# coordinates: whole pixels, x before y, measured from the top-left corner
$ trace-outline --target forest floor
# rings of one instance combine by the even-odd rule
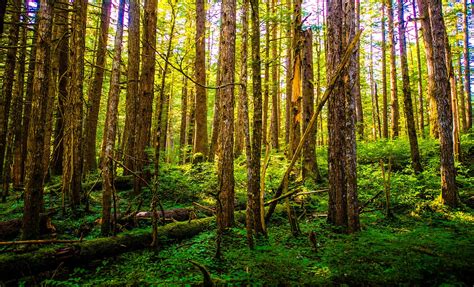
[[[52,271],[4,282],[8,284],[58,286],[131,286],[142,285],[165,286],[197,285],[203,283],[203,274],[189,260],[196,262],[206,268],[215,283],[231,285],[338,285],[343,283],[353,285],[451,285],[472,286],[474,281],[474,180],[474,134],[462,136],[463,161],[457,165],[458,174],[457,179],[462,204],[460,208],[450,209],[439,204],[439,147],[434,140],[421,140],[420,145],[424,168],[422,174],[416,175],[411,170],[408,140],[384,141],[358,144],[358,182],[359,200],[362,205],[368,202],[361,215],[362,232],[352,235],[343,234],[326,223],[327,193],[314,193],[296,197],[293,203],[298,215],[302,234],[296,237],[291,234],[286,216],[275,213],[268,227],[268,238],[259,238],[254,251],[248,248],[244,224],[238,224],[224,236],[222,259],[215,259],[216,243],[215,226],[189,239],[168,244],[157,249],[147,249],[124,253],[113,257],[92,261],[85,265],[73,266],[51,266]],[[190,207],[194,201],[207,206],[212,205],[217,183],[214,163],[193,165],[164,164],[160,180],[160,193],[165,209]],[[100,191],[92,191],[90,195],[90,212],[66,216],[57,211],[51,216],[56,238],[89,240],[100,237]],[[142,197],[137,198],[127,189],[117,191],[117,207],[122,213],[128,210],[148,210],[151,193],[145,188]],[[282,153],[274,152],[271,157],[266,177],[266,190],[276,190],[287,163]],[[0,217],[2,221],[21,217],[22,205],[21,192],[12,194],[6,203],[0,203]],[[235,160],[236,197],[238,205],[245,202],[246,172],[244,156]],[[385,194],[370,200],[384,189],[380,160],[385,161],[385,172],[388,176],[388,157],[391,162],[390,177],[392,216],[385,216]],[[61,196],[52,187],[57,186],[59,179],[54,177],[45,192],[45,205],[48,210],[60,210]],[[294,176],[290,188],[305,192],[327,188],[327,180],[317,184],[310,182],[301,183],[301,178]],[[318,148],[318,160],[323,178],[327,178],[327,148]],[[0,247],[0,258],[14,252],[25,252],[38,247]],[[150,230],[150,220],[141,220],[138,228]],[[316,239],[316,247],[307,237],[313,231]],[[88,177],[88,182],[94,182],[99,176]]]

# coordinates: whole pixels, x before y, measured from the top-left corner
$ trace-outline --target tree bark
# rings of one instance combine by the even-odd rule
[[[290,130],[289,153],[291,158],[297,146],[301,136],[301,122],[302,118],[301,97],[301,42],[301,10],[302,0],[294,0],[293,25],[293,33],[292,46],[294,58],[292,65],[292,78],[291,85],[292,83],[291,105],[290,104],[291,112],[290,114],[291,118]]]
[[[287,145],[287,157],[291,158],[290,140],[291,120],[291,109],[292,87],[292,68],[293,64],[292,45],[292,34],[293,34],[291,21],[288,19],[286,26],[287,38],[286,67],[286,84],[285,119],[285,142]],[[286,5],[289,12],[292,8],[292,0],[287,0]]]
[[[271,87],[272,106],[271,115],[270,131],[271,131],[271,147],[277,150],[279,149],[279,84],[279,77],[280,61],[277,49],[278,40],[277,37],[278,25],[278,21],[274,19],[271,24],[272,39],[271,48],[273,65],[272,63],[271,82],[272,82]],[[272,17],[276,17],[276,0],[272,0],[271,5]]]
[[[399,120],[400,118],[399,113],[398,94],[397,81],[396,58],[396,46],[394,20],[394,13],[392,0],[387,0],[388,20],[389,37],[390,57],[390,71],[391,93],[391,116],[392,138],[397,138],[399,135]]]
[[[354,96],[355,100],[355,105],[356,127],[357,133],[360,139],[364,139],[364,128],[363,111],[361,91],[360,84],[360,43],[357,49],[353,56],[355,58],[356,64],[352,72],[355,80],[355,84],[352,88],[352,92]],[[360,28],[360,0],[355,0],[355,26],[357,30]]]
[[[102,218],[101,233],[105,236],[109,235],[111,231],[111,208],[112,194],[114,191],[113,180],[114,174],[112,157],[114,157],[114,151],[117,128],[118,108],[120,93],[120,70],[123,32],[124,12],[125,0],[120,0],[118,10],[118,14],[117,27],[114,44],[114,55],[112,65],[112,72],[110,82],[110,87],[108,97],[106,120],[104,127],[104,135],[102,147],[102,171],[103,185],[104,189],[102,195]]]
[[[386,9],[385,0],[384,0],[382,8],[382,19],[381,23],[382,37],[382,48],[381,46],[382,52],[382,123],[383,127],[382,130],[383,138],[387,139],[389,137],[388,128],[389,125],[388,120],[388,95],[387,90],[386,55],[386,43],[385,20],[385,13]]]
[[[422,170],[421,160],[418,145],[415,122],[413,112],[413,108],[411,94],[411,90],[407,55],[406,40],[405,32],[406,28],[405,26],[403,0],[398,0],[398,21],[399,19],[398,28],[400,45],[400,58],[402,77],[403,87],[404,109],[410,146],[412,166],[416,174],[420,173]]]
[[[53,0],[41,0],[38,16],[38,36],[35,43],[36,47],[36,59],[33,84],[33,94],[31,116],[31,124],[29,130],[27,149],[28,150],[26,164],[26,177],[22,235],[22,239],[36,239],[40,234],[40,212],[42,207],[43,193],[43,183],[44,169],[43,164],[44,142],[44,133],[47,108],[48,89],[50,73],[52,21]]]
[[[422,66],[421,62],[420,49],[419,41],[418,24],[417,20],[414,22],[415,36],[416,50],[417,60],[417,64],[418,82],[417,80],[418,87],[419,109],[419,127],[420,133],[423,138],[425,137],[424,126],[424,101],[423,80],[421,68]],[[412,1],[412,6],[414,18],[417,18],[417,16],[415,4],[415,0]]]
[[[123,149],[124,165],[134,172],[135,168],[135,162],[134,157],[136,145],[136,133],[133,131],[138,121],[139,101],[139,85],[140,61],[135,60],[140,58],[140,0],[130,0],[129,8],[128,31],[128,60],[126,106],[126,114],[123,141],[124,147]],[[130,172],[124,170],[124,174],[128,174]]]
[[[94,78],[88,93],[88,99],[89,105],[88,112],[86,115],[84,127],[84,172],[87,173],[92,172],[97,169],[96,152],[96,136],[99,110],[106,63],[106,59],[108,34],[111,10],[111,0],[102,0],[101,12],[100,29],[97,48],[95,65]]]
[[[217,222],[219,231],[231,227],[234,223],[234,183],[233,166],[234,112],[234,86],[235,56],[236,10],[236,0],[223,0],[221,8],[221,17],[222,21],[220,43],[220,52],[222,56],[220,65],[222,85],[226,86],[220,89],[221,105],[221,123],[219,141],[218,187]]]
[[[466,130],[472,129],[472,116],[471,85],[470,66],[469,37],[469,26],[468,19],[467,0],[463,0],[463,18],[464,40],[464,45],[463,50],[464,60],[465,82],[464,80],[465,85],[464,89],[466,94],[465,96],[466,116],[466,124],[467,122]],[[474,5],[470,4],[474,7]]]
[[[205,157],[209,154],[207,123],[207,94],[206,89],[201,85],[206,85],[206,52],[205,29],[206,13],[204,0],[196,0],[196,43],[195,74],[196,80],[199,84],[195,85],[196,97],[195,107],[196,111],[195,118],[196,123],[195,128],[194,153],[202,153]]]

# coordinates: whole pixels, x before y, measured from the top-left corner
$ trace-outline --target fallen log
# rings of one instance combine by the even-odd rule
[[[0,255],[0,280],[5,280],[16,279],[42,272],[55,269],[60,264],[77,264],[86,263],[93,260],[111,256],[115,256],[125,252],[149,247],[152,239],[151,232],[143,230],[136,230],[113,237],[102,238],[70,244],[69,246],[43,248],[31,253],[19,254],[4,254]],[[174,240],[180,240],[191,237],[209,228],[214,218],[211,217],[184,223],[173,223],[158,228],[158,238],[159,244],[163,245]]]
[[[133,177],[131,176],[117,176],[114,181],[114,185],[117,190],[125,190],[133,188]],[[94,191],[103,189],[102,188],[102,180],[93,180],[91,181],[82,183],[82,189],[85,191],[95,190]],[[61,191],[62,185],[63,184],[59,183],[57,184],[51,185],[45,188],[51,192],[56,193],[60,193]]]
[[[83,241],[81,240],[64,240],[54,239],[51,239],[47,240],[28,240],[16,241],[12,241],[0,242],[0,246],[13,245],[27,245],[44,244],[48,244],[67,243],[74,243]]]

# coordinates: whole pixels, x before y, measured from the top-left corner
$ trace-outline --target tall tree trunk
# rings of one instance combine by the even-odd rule
[[[422,170],[421,160],[418,145],[415,122],[413,112],[410,81],[407,55],[406,38],[405,34],[406,26],[404,18],[404,9],[402,0],[398,0],[398,21],[399,19],[398,28],[400,45],[400,59],[402,76],[404,104],[404,109],[410,146],[412,165],[415,173],[420,173]]]
[[[424,126],[424,101],[423,80],[421,68],[422,66],[421,62],[420,49],[418,30],[418,22],[416,21],[414,22],[415,34],[416,52],[417,58],[417,62],[418,82],[417,80],[418,87],[419,109],[419,129],[422,137],[424,138],[425,137]],[[412,6],[414,17],[415,18],[417,18],[417,16],[415,4],[415,0],[412,1]]]
[[[292,25],[290,20],[288,20],[286,25],[287,37],[286,68],[286,84],[285,119],[285,142],[287,145],[287,157],[291,160],[290,138],[291,122],[291,108],[292,86],[292,69],[293,65],[292,44]],[[292,11],[292,0],[286,0],[287,11]]]
[[[358,44],[358,48],[353,56],[355,58],[356,64],[352,72],[356,82],[352,88],[352,92],[354,96],[356,105],[355,104],[356,122],[357,133],[360,139],[364,139],[364,128],[363,111],[361,91],[360,84],[360,44]],[[357,30],[360,28],[360,0],[355,0],[355,26]]]
[[[126,106],[126,114],[123,141],[124,149],[123,147],[124,165],[131,170],[135,170],[135,162],[134,157],[136,145],[136,134],[134,130],[138,120],[139,102],[139,85],[140,61],[136,60],[140,58],[140,0],[130,0],[129,8],[128,29],[128,60]],[[130,173],[125,169],[124,174]]]
[[[218,188],[217,221],[218,229],[222,231],[234,224],[234,185],[233,164],[234,102],[234,82],[235,60],[236,15],[236,0],[223,0],[221,8],[221,17],[222,21],[220,43],[220,52],[222,56],[220,65],[222,85],[224,87],[220,89],[221,105],[222,109],[221,114],[222,119],[221,124],[219,140]]]
[[[184,163],[185,162],[186,152],[186,141],[187,121],[188,99],[188,82],[187,78],[183,77],[184,84],[182,88],[181,101],[181,111],[180,132],[180,138],[179,142],[180,148],[180,163]]]
[[[279,106],[279,79],[278,74],[280,66],[279,65],[279,58],[277,49],[278,39],[277,40],[278,23],[276,19],[273,19],[271,25],[272,41],[271,46],[272,60],[271,85],[272,108],[271,115],[270,131],[271,131],[271,147],[278,150],[279,146]],[[271,5],[271,9],[272,17],[276,17],[276,6],[277,2],[276,0],[272,0]]]
[[[187,128],[188,126],[187,135],[187,143],[186,162],[190,162],[192,160],[193,154],[193,145],[194,141],[195,125],[195,96],[193,88],[191,87],[188,98],[188,101],[190,105],[188,118],[187,119]]]
[[[466,94],[465,97],[466,114],[467,130],[472,128],[472,113],[471,86],[470,67],[470,63],[469,40],[470,42],[469,35],[468,11],[467,9],[467,0],[463,0],[463,18],[464,40],[464,47],[463,52],[464,56],[464,60],[465,82],[464,80],[465,85],[464,89]],[[472,8],[474,6],[471,2]]]
[[[71,48],[70,61],[71,76],[68,95],[65,104],[65,126],[63,146],[64,148],[62,182],[63,194],[69,195],[71,202],[72,208],[75,209],[80,205],[81,197],[82,161],[82,139],[83,97],[84,65],[85,41],[88,0],[76,0],[74,3],[75,14],[73,16],[72,24],[73,28],[71,37],[73,45]]]
[[[329,172],[329,204],[328,221],[334,225],[347,227],[349,232],[355,232],[360,229],[358,210],[356,172],[356,156],[355,151],[356,147],[355,134],[355,100],[350,91],[354,80],[349,77],[349,72],[345,71],[338,81],[328,102],[329,158],[328,156]],[[328,80],[335,76],[336,68],[342,57],[345,48],[354,35],[354,0],[349,1],[344,7],[341,0],[329,0],[327,10],[327,51],[326,58],[328,74]],[[357,64],[352,57],[348,69]]]
[[[144,18],[143,45],[141,58],[142,62],[142,68],[140,78],[139,109],[140,121],[137,117],[137,127],[135,137],[136,142],[135,145],[136,172],[142,173],[148,160],[145,149],[150,143],[152,114],[152,107],[154,92],[155,60],[156,42],[157,8],[157,0],[145,0],[144,13]],[[141,180],[135,177],[134,182],[134,191],[136,195],[140,192],[142,184]],[[148,173],[141,176],[149,177]]]
[[[293,37],[292,46],[294,58],[292,65],[292,79],[291,112],[290,136],[289,151],[290,157],[292,156],[300,140],[301,132],[301,120],[302,116],[301,105],[301,43],[301,10],[302,0],[294,0],[293,27]]]
[[[311,30],[307,30],[302,33],[303,44],[302,53],[302,72],[303,76],[302,93],[303,120],[302,121],[303,130],[306,130],[309,123],[314,112],[314,91],[313,60],[312,50],[313,44],[313,40],[312,42],[313,35]],[[303,179],[310,178],[314,179],[316,181],[320,180],[320,176],[316,159],[316,126],[314,126],[311,132],[305,141],[303,149],[303,158],[302,173]]]
[[[35,43],[36,47],[36,59],[33,84],[33,94],[31,116],[32,117],[27,146],[28,150],[26,165],[26,178],[22,236],[23,239],[36,239],[40,234],[40,212],[42,207],[43,187],[43,177],[44,173],[43,164],[44,131],[47,108],[46,104],[48,96],[49,88],[48,90],[50,71],[51,48],[52,26],[52,13],[54,0],[41,0],[39,12],[37,16],[38,22],[38,36]]]
[[[427,61],[428,81],[428,89],[429,111],[429,120],[430,136],[434,138],[439,138],[438,117],[436,107],[436,101],[434,91],[434,87],[435,79],[433,63],[434,63],[433,45],[432,41],[431,26],[429,18],[429,12],[427,7],[425,7],[426,3],[424,0],[422,1],[417,0],[419,10],[421,19],[421,25],[425,50],[426,57]]]
[[[59,65],[58,70],[58,96],[56,112],[56,119],[53,137],[54,137],[53,146],[53,151],[51,171],[53,175],[58,175],[62,174],[63,165],[62,167],[64,145],[63,147],[64,131],[64,104],[68,96],[68,89],[70,74],[69,65],[69,13],[67,8],[68,2],[67,0],[61,0],[55,3],[59,9],[58,16],[55,23],[58,25],[58,34],[62,36],[57,44],[57,54],[53,56],[58,58]]]
[[[12,11],[11,16],[11,24],[9,25],[8,42],[9,47],[7,50],[3,77],[2,94],[0,98],[0,175],[3,175],[4,161],[7,141],[8,125],[13,89],[15,70],[17,49],[19,34],[19,26],[21,11],[21,1],[17,0],[11,0],[11,7]]]
[[[107,108],[106,119],[104,127],[104,135],[102,147],[102,168],[103,186],[104,188],[102,196],[102,216],[101,233],[105,236],[109,235],[111,230],[111,207],[112,195],[114,188],[113,184],[114,180],[113,178],[114,174],[113,163],[115,141],[117,130],[118,107],[120,94],[120,70],[122,46],[125,0],[120,0],[118,10],[118,14],[117,27],[114,44],[114,55],[112,65],[112,72],[110,81],[110,85]]]
[[[382,28],[382,48],[381,46],[382,52],[382,123],[383,127],[382,130],[383,138],[387,139],[389,137],[388,128],[389,123],[388,122],[388,94],[387,90],[386,55],[386,43],[385,20],[385,13],[386,9],[385,2],[387,0],[383,0],[381,30]]]
[[[371,34],[370,41],[370,60],[369,73],[370,87],[372,102],[372,114],[373,132],[373,136],[374,140],[377,140],[377,137],[382,137],[381,125],[380,120],[379,105],[377,88],[377,84],[374,78],[373,63],[373,39]]]
[[[86,115],[84,127],[84,172],[87,173],[92,172],[97,169],[96,152],[96,136],[98,119],[100,104],[106,61],[108,33],[111,10],[111,0],[102,0],[101,12],[100,29],[96,55],[94,78],[88,93],[88,111]]]
[[[445,39],[446,31],[442,14],[442,5],[441,0],[417,0],[423,15],[429,15],[429,19],[432,40],[431,45],[432,52],[436,57],[431,58],[434,76],[434,83],[432,83],[433,91],[437,104],[439,128],[441,172],[441,182],[442,198],[445,203],[450,206],[457,206],[459,203],[457,188],[455,182],[455,175],[456,173],[454,165],[452,125],[452,114],[450,98],[450,88],[449,77],[445,60],[446,58],[446,52]]]
[[[268,127],[268,117],[269,97],[270,79],[269,81],[270,73],[270,20],[269,22],[270,14],[270,0],[265,1],[266,6],[265,33],[265,46],[264,75],[264,86],[263,97],[262,120],[262,144],[266,145],[268,141],[267,139]]]
[[[463,77],[462,68],[463,68],[462,61],[462,57],[463,59],[462,53],[459,54],[458,75],[458,80],[460,84],[460,92],[459,90],[460,98],[459,104],[460,110],[462,127],[462,131],[467,131],[467,117],[465,101],[464,85],[463,81]]]
[[[391,114],[392,134],[392,138],[397,138],[399,135],[399,114],[398,93],[397,82],[396,59],[396,42],[395,38],[394,17],[394,13],[392,0],[387,0],[388,20],[389,37],[390,55],[390,71],[391,93]]]
[[[260,174],[261,164],[261,150],[263,134],[262,111],[262,94],[261,71],[260,44],[260,35],[259,2],[255,0],[251,0],[251,15],[252,31],[251,35],[252,61],[252,89],[254,109],[253,118],[253,127],[250,169],[248,183],[248,193],[250,197],[248,203],[252,212],[251,218],[254,220],[251,223],[255,234],[265,234],[264,220],[263,199],[261,196],[261,178]]]
[[[195,128],[194,153],[202,153],[205,157],[209,152],[208,144],[207,121],[207,96],[206,89],[202,86],[206,84],[206,64],[205,29],[206,13],[204,0],[196,0],[196,47],[195,70],[195,75],[197,83],[195,87],[196,93],[196,100],[195,104],[196,112],[195,117],[196,123]]]

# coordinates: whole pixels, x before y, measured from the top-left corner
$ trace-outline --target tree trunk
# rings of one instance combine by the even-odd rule
[[[272,39],[271,48],[273,65],[272,63],[271,82],[272,82],[271,87],[272,106],[271,117],[270,129],[271,133],[271,147],[277,150],[279,149],[279,84],[279,77],[280,61],[277,49],[278,40],[277,38],[278,24],[277,20],[273,19],[271,25]],[[276,0],[272,0],[271,5],[272,17],[276,17]]]
[[[388,95],[387,91],[386,60],[386,43],[385,20],[385,10],[386,12],[385,0],[383,1],[381,26],[382,32],[382,48],[381,46],[382,52],[382,107],[382,123],[383,127],[382,130],[383,138],[387,139],[389,137],[388,128],[389,123],[388,122]]]
[[[137,117],[137,127],[135,137],[136,142],[135,145],[136,172],[143,173],[144,168],[148,160],[144,149],[150,144],[152,113],[152,107],[154,92],[156,37],[157,13],[157,0],[146,0],[144,8],[144,18],[143,45],[141,58],[142,62],[142,67],[140,79],[139,106],[140,121]],[[141,189],[142,183],[140,179],[135,178],[134,185],[134,190],[135,194],[139,194]],[[142,174],[142,176],[149,177],[149,174]]]
[[[265,46],[264,75],[264,87],[263,96],[262,119],[262,145],[266,146],[267,142],[268,142],[267,138],[268,130],[268,114],[269,98],[270,90],[269,92],[270,85],[269,81],[270,73],[270,23],[269,19],[270,15],[270,0],[265,1],[266,6],[265,32],[265,43],[264,48]]]
[[[198,84],[195,85],[196,97],[195,107],[196,111],[195,118],[196,123],[195,128],[194,153],[202,153],[204,157],[208,155],[209,151],[208,144],[207,117],[207,96],[206,89],[202,86],[206,84],[206,54],[205,31],[206,13],[204,0],[196,0],[196,34],[195,38],[196,42],[195,73],[196,80]]]
[[[53,137],[54,137],[53,144],[53,154],[52,158],[51,171],[53,175],[61,175],[63,167],[62,165],[64,148],[63,142],[64,134],[64,104],[68,96],[68,90],[70,74],[69,67],[69,31],[68,27],[69,23],[68,1],[64,0],[61,0],[55,3],[60,10],[56,20],[58,32],[61,37],[57,45],[57,55],[53,55],[58,58],[59,65],[58,70],[58,74],[59,78],[58,83],[58,98],[56,112],[56,119]]]
[[[189,114],[187,120],[187,128],[188,126],[187,135],[187,153],[186,162],[190,162],[192,160],[193,156],[194,131],[195,129],[195,101],[196,103],[195,95],[192,87],[189,94],[188,102],[190,103],[190,109]]]
[[[290,20],[288,19],[286,26],[287,34],[287,49],[286,58],[287,56],[286,63],[286,84],[285,118],[285,142],[287,145],[287,157],[291,158],[290,140],[291,120],[291,109],[292,87],[292,68],[293,64],[292,45],[292,25]],[[292,3],[291,5],[292,0],[286,0],[287,5],[287,11],[292,11]]]
[[[40,212],[42,207],[43,189],[43,180],[44,170],[43,163],[45,118],[46,120],[47,106],[48,90],[50,71],[51,49],[52,25],[52,13],[54,0],[41,0],[38,15],[38,36],[35,43],[36,47],[36,59],[33,84],[33,94],[31,116],[31,124],[29,130],[27,149],[28,150],[26,164],[26,179],[24,205],[22,239],[34,239],[38,237],[40,233]]]
[[[333,90],[333,96],[329,98],[328,117],[329,145],[328,149],[329,179],[329,204],[328,221],[335,225],[348,228],[348,232],[355,232],[360,229],[359,220],[357,195],[356,164],[355,117],[355,100],[350,91],[355,79],[349,77],[349,72],[345,71]],[[328,2],[327,31],[327,60],[328,80],[335,76],[336,67],[341,60],[345,47],[349,46],[349,42],[354,36],[354,1],[349,1],[348,5],[343,6],[341,1],[333,0]],[[356,64],[352,56],[348,69],[350,71]]]
[[[291,111],[290,137],[289,150],[290,157],[292,156],[299,142],[301,135],[301,120],[302,116],[301,105],[301,43],[301,10],[302,0],[294,0],[293,27],[293,37],[292,46],[294,57],[292,65],[292,80]]]
[[[424,113],[423,80],[421,68],[422,66],[421,61],[420,50],[418,30],[418,22],[416,21],[414,23],[416,48],[417,62],[418,81],[417,82],[418,86],[419,108],[419,129],[422,137],[424,138],[425,137],[424,126]],[[415,0],[413,0],[412,4],[413,14],[414,14],[414,18],[417,18],[415,3]]]
[[[220,43],[220,52],[222,56],[220,65],[222,86],[226,86],[220,89],[221,105],[221,123],[219,141],[218,187],[217,221],[219,230],[224,230],[234,224],[234,180],[233,169],[234,109],[234,82],[235,60],[236,14],[236,0],[223,0],[221,8],[221,17],[222,21]]]
[[[355,84],[352,88],[352,92],[354,96],[355,100],[355,107],[356,125],[357,133],[360,139],[364,139],[364,128],[363,111],[361,91],[360,84],[360,44],[358,44],[358,48],[353,56],[355,58],[356,64],[352,72],[355,80]],[[355,0],[355,26],[358,31],[360,27],[360,0]]]
[[[63,144],[64,149],[62,183],[63,181],[63,195],[69,195],[71,202],[72,208],[75,209],[80,205],[81,197],[82,161],[82,139],[83,97],[84,65],[85,41],[87,15],[87,0],[76,0],[74,4],[75,13],[72,22],[73,27],[71,37],[73,45],[70,52],[70,65],[71,75],[68,96],[65,103],[65,130]]]
[[[130,0],[129,8],[128,31],[128,60],[126,106],[126,114],[123,141],[124,148],[123,149],[124,165],[134,172],[135,168],[135,162],[134,157],[136,145],[136,134],[134,131],[136,125],[138,121],[139,101],[139,84],[140,62],[136,60],[140,58],[140,0]],[[129,171],[124,170],[124,174],[129,174]]]
[[[418,0],[420,9],[423,15],[429,15],[431,34],[432,39],[431,46],[432,52],[436,57],[431,58],[435,82],[432,84],[437,106],[439,127],[441,172],[441,180],[442,198],[446,205],[456,207],[459,203],[457,188],[455,182],[455,173],[453,149],[452,122],[452,114],[450,98],[450,88],[449,77],[446,64],[446,52],[445,39],[446,31],[442,14],[442,5],[441,0]]]
[[[102,0],[101,12],[100,29],[97,48],[95,66],[94,77],[90,90],[89,88],[88,97],[89,105],[88,112],[86,115],[84,127],[84,172],[87,173],[92,172],[97,169],[96,152],[96,135],[100,102],[102,91],[103,82],[106,63],[106,59],[108,34],[111,10],[111,0]]]
[[[412,166],[416,174],[422,172],[421,160],[418,145],[415,122],[413,112],[410,81],[406,45],[405,26],[403,0],[398,0],[398,21],[399,19],[398,27],[400,46],[400,58],[402,77],[403,87],[404,109],[410,146]]]
[[[11,0],[11,7],[12,11],[11,16],[11,24],[9,25],[8,42],[9,47],[7,50],[3,77],[2,94],[0,98],[0,175],[3,175],[4,161],[7,141],[8,123],[12,98],[15,70],[17,49],[19,34],[19,27],[21,11],[21,0]]]
[[[106,117],[106,121],[104,127],[104,135],[102,147],[102,168],[103,186],[104,188],[102,196],[102,218],[101,233],[105,236],[109,235],[111,231],[111,208],[112,194],[114,190],[113,181],[114,172],[112,159],[114,156],[115,141],[117,130],[118,107],[120,94],[120,70],[122,46],[123,30],[124,12],[125,0],[120,0],[118,10],[118,19],[114,45],[114,56],[112,64],[112,70],[108,100]]]
[[[397,138],[399,135],[399,113],[398,94],[397,81],[396,58],[396,46],[394,20],[394,13],[392,0],[387,0],[388,20],[389,37],[390,55],[390,71],[391,93],[391,114],[392,134],[392,138]]]
[[[186,140],[187,122],[188,100],[188,82],[187,78],[183,77],[184,85],[182,89],[181,100],[181,111],[180,132],[180,142],[179,140],[180,148],[180,163],[185,163],[186,151]]]
[[[303,44],[302,51],[302,70],[303,78],[302,96],[303,118],[302,122],[303,130],[306,130],[313,113],[314,113],[314,91],[313,60],[312,50],[313,44],[312,40],[313,35],[311,30],[307,30],[302,33]],[[316,159],[316,127],[313,127],[310,134],[306,139],[303,149],[303,158],[302,173],[303,179],[311,178],[316,181],[320,180],[320,177]]]

